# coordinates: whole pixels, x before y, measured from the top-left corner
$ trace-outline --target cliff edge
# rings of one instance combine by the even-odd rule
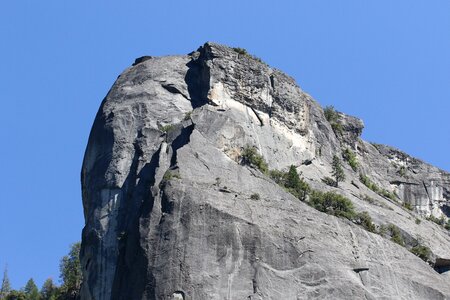
[[[299,88],[292,78],[260,61],[242,49],[207,43],[189,55],[140,58],[121,74],[102,103],[91,131],[82,169],[82,190],[85,221],[81,254],[84,280],[81,293],[83,299],[449,299],[450,235],[444,227],[449,217],[450,174],[390,147],[368,143],[360,138],[364,125],[362,121],[329,108],[325,112],[317,102]],[[327,192],[347,198],[356,215],[349,217],[312,206],[312,198]],[[301,198],[272,174],[286,176],[288,170],[300,175],[301,180],[309,187]],[[337,156],[346,179],[333,185],[333,162]],[[248,161],[248,152],[259,162]]]

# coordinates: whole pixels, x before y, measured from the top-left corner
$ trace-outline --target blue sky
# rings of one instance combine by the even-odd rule
[[[365,139],[394,146],[444,169],[450,170],[450,127],[448,119],[450,108],[450,3],[446,0],[423,1],[389,0],[367,1],[356,0],[324,1],[251,1],[110,1],[13,0],[0,2],[0,81],[2,113],[0,120],[0,167],[0,268],[8,264],[10,278],[14,287],[19,289],[32,276],[40,286],[47,277],[57,280],[59,259],[68,252],[70,244],[80,239],[83,222],[80,186],[80,168],[91,125],[100,103],[117,76],[140,55],[187,54],[208,40],[245,48],[271,65],[293,76],[302,88],[323,105],[333,105],[339,110],[362,118],[366,123]]]

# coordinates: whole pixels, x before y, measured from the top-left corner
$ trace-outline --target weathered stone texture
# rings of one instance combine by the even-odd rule
[[[440,274],[405,248],[350,222],[316,211],[287,192],[258,170],[239,164],[240,151],[247,145],[255,146],[267,161],[271,169],[284,169],[293,164],[313,188],[334,191],[349,197],[358,211],[367,210],[377,224],[396,223],[407,241],[413,242],[419,239],[432,250],[433,260],[441,263],[444,271],[450,258],[450,237],[445,230],[426,220],[416,225],[418,215],[401,207],[403,201],[410,202],[421,215],[441,216],[449,197],[450,175],[390,147],[370,144],[359,139],[364,124],[358,119],[340,113],[343,130],[342,136],[335,135],[319,104],[297,86],[293,79],[250,56],[221,45],[208,43],[187,56],[143,57],[122,73],[104,100],[96,117],[89,140],[82,169],[83,202],[86,224],[84,229],[81,258],[84,278],[81,299],[411,299],[450,299],[450,285],[446,273]],[[337,188],[326,186],[320,179],[330,175],[332,156],[349,146],[356,152],[360,166],[357,173],[345,164],[346,181]],[[396,202],[378,195],[359,182],[359,172],[368,176],[381,188],[396,192],[400,199]],[[363,199],[365,195],[375,200],[371,204]]]

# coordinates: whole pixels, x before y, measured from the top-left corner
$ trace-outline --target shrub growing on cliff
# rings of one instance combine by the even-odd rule
[[[362,183],[367,187],[379,195],[390,199],[395,201],[396,199],[397,198],[395,193],[391,192],[388,191],[379,187],[369,179],[369,177],[360,173],[360,177],[359,178]]]
[[[166,133],[167,133],[173,130],[174,128],[175,130],[175,126],[171,124],[169,124],[167,125],[161,126],[160,129],[162,131]]]
[[[246,49],[238,47],[233,47],[232,49],[237,53],[241,55],[249,55]]]
[[[341,164],[341,161],[338,156],[334,155],[333,157],[332,168],[332,176],[334,177],[335,181],[335,187],[338,187],[339,182],[341,182],[345,180],[345,176],[344,171]]]
[[[411,203],[405,202],[401,205],[408,210],[412,211],[413,209],[413,205],[412,207]]]
[[[426,246],[422,245],[419,244],[411,249],[410,251],[417,256],[426,262],[428,262],[430,259],[431,250]]]
[[[268,173],[268,166],[263,157],[258,153],[256,147],[246,146],[243,150],[241,156],[241,163],[245,165],[248,165],[254,167],[258,169],[262,172],[266,174]]]
[[[295,165],[291,165],[288,171],[289,172],[285,172],[277,170],[270,170],[270,177],[278,184],[283,187],[289,192],[302,201],[305,201],[307,196],[310,192],[310,188],[308,184],[303,180],[297,172]]]
[[[341,195],[337,194],[333,192],[328,192],[324,193],[319,191],[312,191],[309,201],[310,205],[320,211],[333,215],[346,218],[350,220],[354,219],[356,214],[352,203],[349,199]]]
[[[450,220],[448,220],[446,224],[445,223],[444,228],[450,231]]]
[[[337,111],[335,110],[333,106],[326,106],[324,109],[324,113],[325,117],[330,124],[335,134],[340,135],[342,135],[343,134],[343,130],[342,125],[339,120],[339,115]]]
[[[390,225],[387,227],[389,235],[391,236],[390,240],[402,246],[405,246],[405,243],[400,231],[400,229],[396,226],[392,224],[388,224]]]
[[[329,123],[333,123],[338,122],[339,118],[339,116],[338,114],[334,108],[334,106],[326,106],[324,109],[324,113],[325,117]]]
[[[330,177],[327,176],[323,178],[322,177],[321,181],[329,186],[335,187],[336,183],[334,179]]]
[[[302,201],[306,200],[306,198],[310,190],[310,188],[308,184],[301,178],[300,177],[296,170],[295,166],[291,165],[288,172],[287,171],[285,182],[285,186],[291,193]]]
[[[444,217],[438,218],[432,215],[431,214],[428,218],[427,216],[427,220],[431,221],[437,224],[438,225],[444,226],[445,222],[445,218]]]
[[[358,164],[356,154],[348,148],[346,148],[343,152],[343,156],[344,160],[348,163],[353,170],[354,171],[356,172],[358,168]]]
[[[364,228],[370,232],[376,233],[376,227],[372,220],[372,219],[368,212],[364,211],[359,213],[355,216],[355,222],[360,225]]]
[[[401,166],[399,170],[396,172],[400,175],[398,176],[405,177],[406,177],[407,169],[405,166]]]

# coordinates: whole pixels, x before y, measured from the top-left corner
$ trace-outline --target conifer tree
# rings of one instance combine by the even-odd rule
[[[30,278],[26,284],[24,288],[24,292],[27,298],[27,300],[40,300],[40,296],[38,288],[32,278]]]
[[[345,180],[345,176],[344,171],[342,167],[341,161],[338,156],[334,155],[333,157],[332,168],[332,176],[334,177],[335,181],[335,187],[338,187],[339,182],[341,182]]]
[[[41,298],[41,300],[53,300],[57,299],[58,291],[58,287],[56,286],[51,278],[48,278],[44,283],[42,287],[40,292]]]
[[[11,286],[10,281],[8,276],[7,267],[5,267],[3,277],[1,286],[0,291],[0,298],[1,300],[6,299],[6,298],[11,291]]]
[[[71,248],[69,254],[63,257],[60,263],[60,276],[62,280],[61,292],[65,295],[65,299],[76,299],[79,293],[80,288],[82,279],[81,267],[79,258],[80,252],[81,243],[79,242],[71,245]]]

